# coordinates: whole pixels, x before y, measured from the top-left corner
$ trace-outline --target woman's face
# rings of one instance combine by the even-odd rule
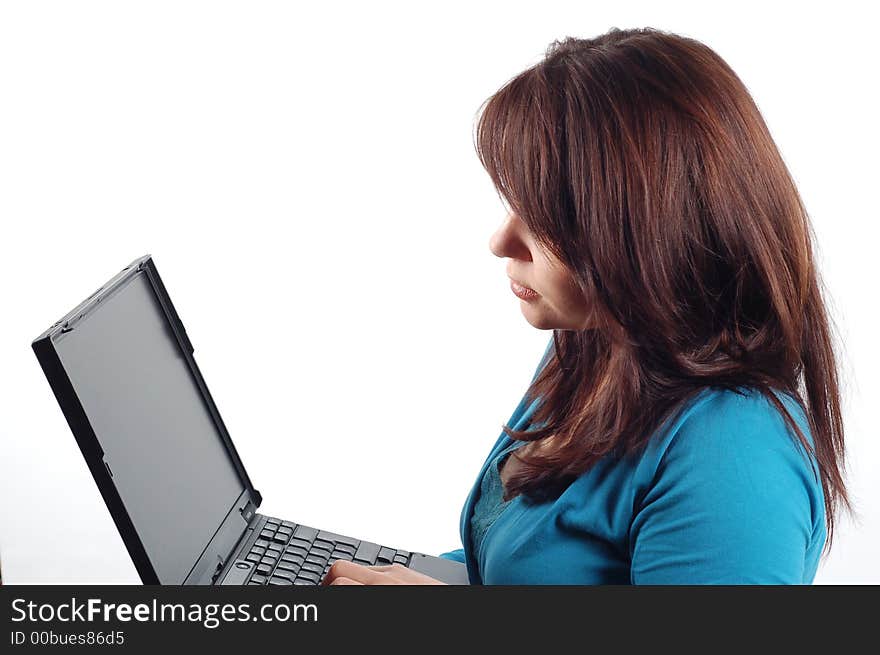
[[[496,232],[491,237],[489,246],[492,253],[501,258],[509,258],[507,274],[511,281],[511,290],[515,297],[519,297],[521,309],[527,321],[536,328],[544,330],[559,329],[581,330],[590,327],[590,308],[573,275],[555,256],[537,243],[526,224],[515,214],[510,212]]]

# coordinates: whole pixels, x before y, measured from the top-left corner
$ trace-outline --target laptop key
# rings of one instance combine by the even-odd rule
[[[316,572],[308,571],[301,571],[298,576],[296,580],[307,580],[313,584],[317,584],[321,577],[320,573]]]
[[[305,562],[312,563],[317,565],[322,566],[326,563],[327,559],[326,557],[319,557],[314,554],[310,554],[305,558]]]
[[[287,546],[298,546],[303,548],[307,551],[311,546],[311,541],[304,540],[296,537],[294,537]]]
[[[262,563],[256,566],[256,571],[260,574],[264,575],[268,575],[271,571],[272,567],[266,564]]]
[[[300,575],[302,575],[306,572],[321,573],[324,567],[323,563],[321,564],[317,564],[309,562],[304,562],[300,570]]]
[[[370,564],[374,564],[381,547],[377,544],[365,541],[362,541],[359,546],[355,554],[353,559],[366,561]]]
[[[276,577],[278,576],[273,576],[269,581],[268,585],[292,585],[292,581],[286,578]]]
[[[292,530],[296,528],[297,524],[294,523],[289,521],[281,521],[281,525],[284,527],[289,528]]]
[[[251,578],[251,582],[255,582],[257,584],[263,585],[266,581],[266,577],[262,575],[254,574]]]
[[[353,552],[344,551],[337,548],[331,554],[330,559],[341,559],[349,561],[353,558]]]
[[[322,530],[318,533],[317,537],[320,539],[336,543],[337,545],[342,544],[346,544],[354,549],[356,549],[360,543],[359,540]]]
[[[353,557],[357,550],[357,547],[346,544],[340,543],[336,543],[335,547],[333,552],[343,552],[348,553],[349,557]]]
[[[391,549],[386,547],[380,548],[376,558],[376,562],[379,563],[389,564],[393,562],[393,559],[395,555],[395,551]]]
[[[293,533],[295,537],[311,542],[316,538],[318,534],[318,530],[303,525],[299,525]]]
[[[313,551],[317,549],[324,550],[329,553],[333,550],[334,546],[332,542],[324,541],[326,540],[316,539],[312,545],[311,550]]]
[[[296,578],[298,579],[294,580],[293,585],[306,586],[313,586],[317,583],[301,578]]]
[[[259,562],[261,558],[258,554],[252,553],[250,553],[244,558],[248,561],[254,562],[255,563]]]
[[[393,558],[394,563],[399,563],[405,565],[407,564],[408,560],[408,558],[404,557],[403,556],[398,554],[399,555],[395,555],[394,560]]]
[[[272,536],[272,540],[277,543],[286,544],[288,540],[289,535],[284,534],[280,532]]]

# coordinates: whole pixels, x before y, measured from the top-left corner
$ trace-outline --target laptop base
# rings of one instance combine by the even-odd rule
[[[426,574],[448,584],[468,584],[467,571],[461,563],[433,556],[396,549],[264,515],[256,514],[235,554],[220,573],[215,584],[260,586],[264,585],[287,586],[293,585],[314,586],[319,584],[333,563],[338,560],[352,561],[365,566],[398,564]]]

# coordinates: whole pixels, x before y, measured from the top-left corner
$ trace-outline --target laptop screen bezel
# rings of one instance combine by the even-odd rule
[[[103,459],[104,453],[55,347],[55,341],[66,332],[76,329],[76,324],[109,297],[130,283],[139,275],[144,275],[161,306],[163,316],[171,330],[194,379],[241,484],[243,491],[215,532],[180,584],[210,584],[213,574],[221,567],[237,543],[262,501],[260,493],[254,488],[210,393],[193,355],[194,349],[150,255],[144,255],[131,263],[32,342],[32,346],[111,515],[144,584],[160,584],[157,573]]]

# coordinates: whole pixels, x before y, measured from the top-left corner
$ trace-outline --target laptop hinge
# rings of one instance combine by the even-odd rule
[[[248,534],[247,528],[243,533],[239,541],[233,547],[229,554],[224,559],[217,554],[217,563],[211,578],[212,584],[216,582],[219,576],[222,572],[228,559],[235,553],[241,539],[245,539]],[[245,522],[249,525],[254,516],[256,511],[256,507],[252,501],[248,500],[246,504],[240,509],[240,513]]]
[[[218,577],[222,571],[226,561],[218,556],[218,561],[215,569],[212,575],[211,580],[212,584],[215,583]]]
[[[256,511],[256,507],[252,501],[248,500],[246,504],[241,510],[241,514],[246,523],[249,524],[254,515]]]

